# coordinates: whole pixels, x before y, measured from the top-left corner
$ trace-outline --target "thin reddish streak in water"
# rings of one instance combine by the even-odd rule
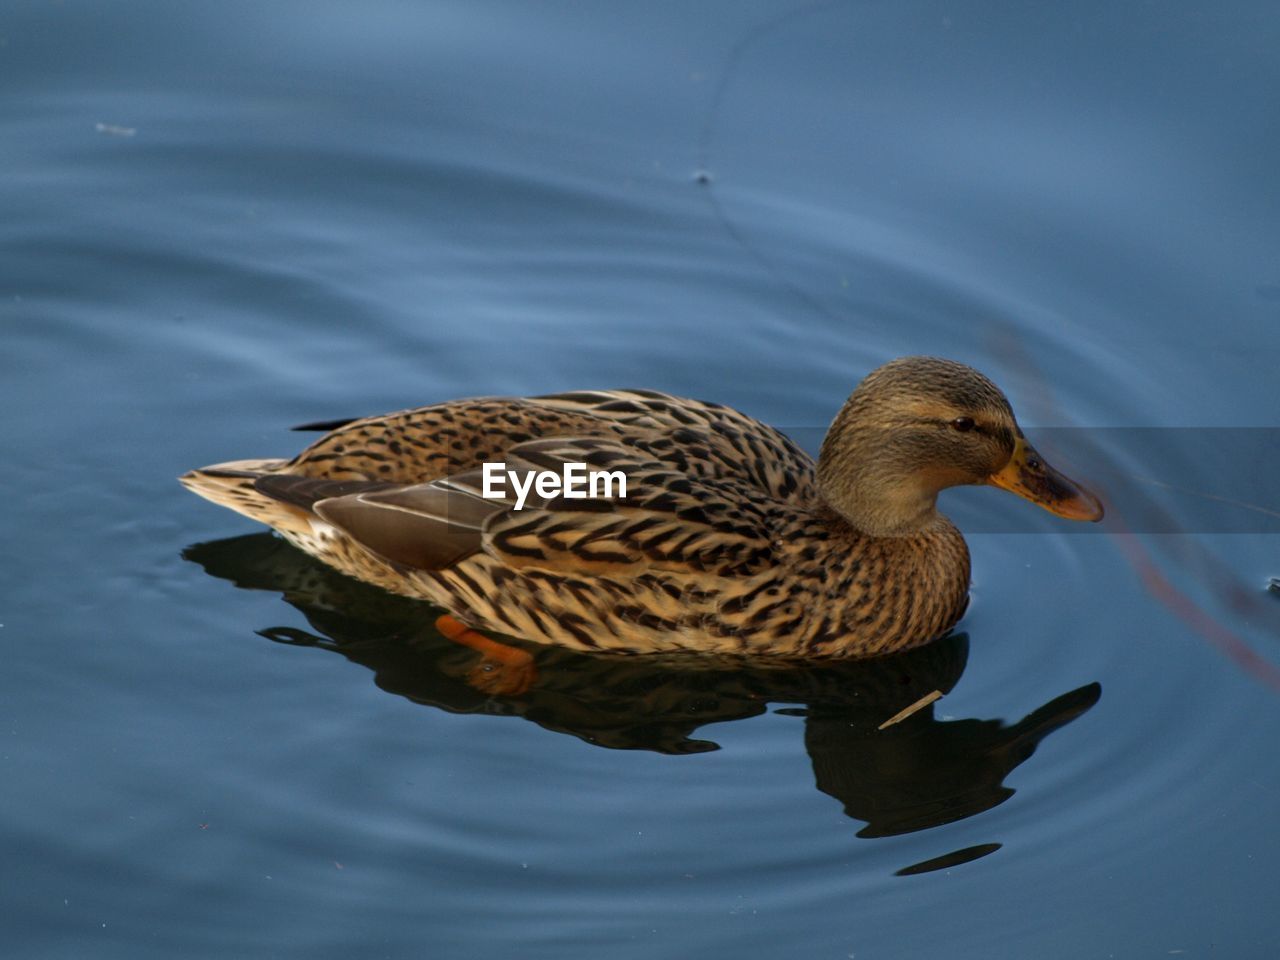
[[[1258,679],[1274,689],[1280,692],[1280,668],[1254,651],[1242,638],[1201,608],[1185,593],[1164,576],[1136,535],[1121,529],[1110,534],[1120,548],[1126,559],[1138,574],[1148,592],[1225,654]]]
[[[1109,536],[1116,542],[1126,560],[1139,576],[1146,590],[1162,604],[1248,673],[1276,691],[1280,691],[1280,667],[1260,655],[1240,636],[1203,609],[1188,595],[1166,577],[1136,535],[1130,532],[1113,506],[1108,505]],[[1055,412],[1063,423],[1070,423],[1069,418],[1063,416],[1045,380],[1013,329],[1001,327],[997,342],[992,345],[1009,366],[1019,368],[1025,384],[1038,387],[1033,393],[1044,408]],[[1236,585],[1232,583],[1224,587],[1219,583],[1220,592],[1226,595],[1238,611],[1249,605]]]

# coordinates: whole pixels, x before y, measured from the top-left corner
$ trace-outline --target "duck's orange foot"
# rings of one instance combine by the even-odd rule
[[[443,614],[436,621],[436,629],[449,640],[477,651],[481,659],[466,673],[466,682],[474,688],[489,695],[517,696],[526,692],[538,678],[532,655],[528,652],[494,640],[477,631],[466,626],[449,614]]]

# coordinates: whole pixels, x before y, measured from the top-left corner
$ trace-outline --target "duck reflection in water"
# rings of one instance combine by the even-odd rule
[[[1042,738],[1088,711],[1101,696],[1096,682],[1059,696],[1011,726],[995,719],[940,720],[930,702],[897,721],[900,712],[938,692],[946,695],[961,678],[968,654],[968,638],[962,633],[898,654],[874,659],[803,664],[691,654],[649,655],[585,654],[558,647],[509,641],[529,652],[537,678],[517,696],[495,696],[486,682],[484,653],[451,642],[433,627],[433,609],[422,602],[396,597],[336,573],[269,533],[191,545],[183,557],[242,588],[275,591],[304,614],[312,631],[282,626],[259,631],[274,641],[329,649],[372,670],[380,689],[452,712],[519,716],[549,730],[573,735],[600,747],[686,754],[719,749],[716,743],[691,736],[703,725],[758,716],[775,703],[789,704],[777,712],[805,718],[805,742],[818,788],[841,802],[848,817],[865,822],[858,836],[881,837],[910,832],[962,819],[998,805],[1015,792],[1002,782],[1013,769],[1031,756]]]

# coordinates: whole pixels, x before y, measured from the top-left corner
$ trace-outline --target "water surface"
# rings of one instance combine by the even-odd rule
[[[1275,428],[1280,357],[1280,129],[1273,121],[1280,18],[1269,4],[777,3],[379,3],[15,4],[2,29],[6,176],[0,183],[0,312],[8,505],[1,600],[3,936],[15,956],[865,957],[1167,956],[1271,957],[1280,943],[1274,905],[1277,598],[1264,588],[1280,567],[1268,489],[1270,432],[1224,447],[1221,428]],[[1132,498],[1101,530],[1083,534],[990,489],[945,494],[974,552],[974,600],[957,636],[902,660],[785,672],[538,653],[543,685],[520,698],[487,697],[466,679],[472,664],[430,629],[431,613],[335,579],[247,522],[186,495],[173,478],[197,464],[298,450],[290,425],[474,395],[639,385],[729,403],[790,430],[809,447],[859,378],[881,361],[912,352],[971,362],[1003,384],[1029,433],[1051,428],[1075,459]],[[934,687],[945,698],[885,732],[877,724]]]

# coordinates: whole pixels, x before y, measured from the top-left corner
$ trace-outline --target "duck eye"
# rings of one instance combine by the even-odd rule
[[[959,417],[951,421],[951,426],[956,430],[960,432],[967,432],[973,430],[975,426],[974,420],[969,417]]]

